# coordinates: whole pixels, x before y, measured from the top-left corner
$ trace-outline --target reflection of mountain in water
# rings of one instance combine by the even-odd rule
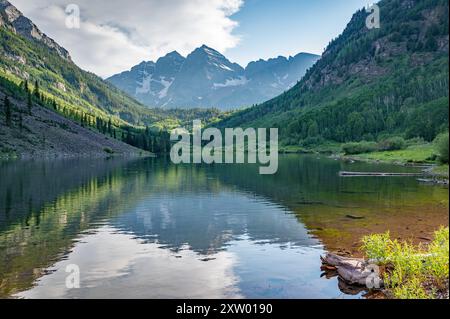
[[[123,166],[127,161],[118,159],[104,160],[81,160],[67,159],[69,160],[41,161],[26,161],[0,162],[0,173],[1,178],[0,187],[0,211],[4,211],[0,216],[0,231],[3,231],[7,227],[17,223],[27,223],[34,216],[39,216],[41,210],[45,206],[55,201],[61,195],[87,185],[94,180],[100,185],[107,181],[111,176],[115,170]]]
[[[134,236],[177,250],[186,246],[198,253],[205,255],[223,250],[228,243],[242,235],[258,241],[265,241],[281,244],[293,243],[301,245],[318,244],[307,235],[306,229],[292,216],[288,214],[280,207],[252,195],[242,193],[222,184],[208,167],[184,166],[172,166],[160,160],[147,159],[138,161],[104,160],[22,162],[8,163],[0,166],[2,181],[0,185],[0,206],[6,209],[0,215],[0,296],[7,296],[30,285],[44,274],[46,269],[67,254],[83,234],[112,223],[116,224],[119,229],[129,232]]]
[[[216,176],[221,184],[236,187],[240,190],[268,198],[273,202],[293,210],[298,207],[306,208],[312,204],[334,207],[338,205],[351,207],[358,206],[391,206],[394,201],[398,203],[412,201],[416,196],[415,191],[420,187],[414,178],[339,178],[339,170],[354,171],[411,172],[411,168],[387,164],[381,164],[373,165],[361,162],[353,163],[347,163],[323,157],[309,156],[288,155],[280,156],[278,172],[274,175],[262,176],[258,174],[258,167],[254,165],[223,165],[211,166],[209,174]],[[405,193],[405,189],[414,191]]]
[[[45,273],[46,269],[67,256],[86,233],[95,234],[98,229],[111,226],[119,232],[152,246],[168,248],[181,256],[188,248],[202,259],[214,258],[213,254],[224,250],[250,256],[259,253],[255,247],[271,246],[276,251],[294,245],[306,248],[319,243],[309,235],[303,223],[289,212],[299,210],[322,217],[328,210],[335,213],[337,205],[343,206],[343,217],[349,207],[357,205],[375,212],[394,205],[414,205],[423,198],[433,203],[443,196],[441,189],[422,187],[413,179],[340,179],[336,173],[341,169],[350,170],[387,169],[383,165],[363,167],[368,164],[345,164],[327,159],[319,160],[315,157],[289,156],[280,158],[279,172],[273,176],[260,176],[256,165],[175,166],[161,160],[149,159],[131,161],[115,160],[19,162],[0,164],[0,287],[0,296],[8,296],[27,289]],[[310,268],[315,269],[318,258],[312,257]],[[268,261],[265,253],[261,251],[257,258]],[[388,167],[389,170],[402,170],[406,168]],[[250,263],[249,270],[258,266]],[[259,242],[269,245],[252,245]],[[307,205],[314,202],[322,205]],[[267,271],[262,269],[259,275],[263,274]]]
[[[236,239],[243,235],[247,236],[250,240],[281,244],[281,245],[289,243],[305,246],[315,245],[319,242],[309,236],[304,226],[298,222],[294,216],[287,213],[284,209],[269,202],[237,192],[223,191],[216,194],[184,194],[180,195],[167,193],[155,194],[144,200],[133,210],[118,217],[113,225],[148,241],[154,241],[164,246],[177,250],[186,245],[196,252],[204,254],[215,253],[223,249],[228,242]]]

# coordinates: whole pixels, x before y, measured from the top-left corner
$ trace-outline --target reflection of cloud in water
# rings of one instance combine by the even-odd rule
[[[222,192],[212,196],[208,194],[173,194],[167,193],[153,194],[142,201],[133,209],[126,212],[110,222],[117,228],[150,242],[157,242],[170,248],[175,251],[187,244],[196,252],[204,254],[216,253],[226,248],[230,241],[244,235],[253,241],[258,241],[283,245],[290,243],[300,246],[313,246],[319,244],[318,240],[311,237],[303,224],[299,223],[295,216],[287,212],[284,208],[258,197],[236,192]]]
[[[31,290],[18,294],[17,297],[30,298],[237,298],[242,297],[236,288],[237,278],[233,273],[234,255],[224,251],[214,254],[208,262],[202,261],[202,257],[185,246],[176,254],[169,250],[160,248],[156,243],[145,243],[129,235],[120,233],[114,228],[104,227],[94,234],[83,237],[66,258],[56,264],[52,268],[54,272],[41,278]],[[80,267],[81,275],[81,288],[68,290],[65,286],[65,279],[68,274],[65,270],[68,264],[75,264]]]

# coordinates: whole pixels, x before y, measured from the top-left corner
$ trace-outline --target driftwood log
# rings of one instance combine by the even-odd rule
[[[322,270],[328,272],[333,272],[335,271],[340,278],[350,285],[366,286],[369,277],[374,276],[373,267],[369,267],[369,263],[362,259],[342,257],[332,253],[328,253],[325,257],[321,257],[322,263]],[[383,284],[380,282],[381,286]]]
[[[338,174],[342,177],[371,177],[375,176],[380,177],[416,177],[423,176],[423,173],[400,173],[380,172],[352,172],[342,171]]]

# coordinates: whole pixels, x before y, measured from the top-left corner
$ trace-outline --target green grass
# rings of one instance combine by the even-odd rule
[[[420,245],[416,246],[409,243],[391,239],[389,233],[372,235],[364,237],[362,241],[363,243],[362,250],[369,259],[374,260],[381,266],[385,266],[387,270],[383,276],[384,283],[390,294],[393,298],[400,299],[433,299],[438,297],[438,292],[443,292],[448,289],[447,284],[449,276],[449,227],[438,230],[435,233],[434,240],[428,245]]]
[[[432,174],[442,177],[444,177],[448,178],[449,176],[449,165],[442,165],[440,166],[434,167],[432,171]]]
[[[292,145],[287,145],[289,146],[281,146],[279,149],[279,153],[292,154],[311,153],[312,153],[312,150],[305,149],[304,147]]]
[[[435,163],[436,152],[435,148],[430,142],[429,144],[413,145],[403,150],[375,152],[371,153],[357,155],[352,157],[359,159],[368,160],[387,162],[412,163]]]
[[[280,146],[279,151],[281,153],[327,153],[334,154],[339,153],[342,144],[335,142],[326,141],[326,142],[314,146],[306,147],[298,145],[284,145]]]
[[[334,142],[326,141],[326,142],[316,146],[312,147],[312,150],[319,153],[330,153],[335,154],[339,152],[341,148],[341,144],[336,142]]]

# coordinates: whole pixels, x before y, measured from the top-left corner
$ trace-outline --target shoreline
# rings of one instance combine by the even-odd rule
[[[398,166],[414,168],[420,168],[422,173],[425,178],[421,179],[417,179],[421,182],[433,184],[445,185],[449,185],[449,180],[448,165],[440,165],[437,163],[425,163],[396,160],[389,161],[387,160],[379,160],[357,157],[359,156],[350,156],[339,154],[334,154],[329,157],[331,158],[335,158],[342,161],[346,161],[361,162],[372,164],[390,164]],[[440,171],[445,169],[446,167],[446,172]]]
[[[149,153],[143,150],[142,153],[109,153],[105,152],[104,154],[100,153],[82,154],[59,154],[53,153],[33,154],[24,154],[11,156],[0,154],[0,161],[5,161],[28,160],[52,160],[75,159],[97,159],[120,158],[158,158],[157,154]]]
[[[341,152],[341,144],[327,144],[320,146],[309,148],[304,148],[297,146],[281,146],[279,154],[310,154],[325,155],[332,159],[349,162],[362,162],[372,164],[389,164],[406,167],[419,168],[425,177],[419,181],[426,183],[444,185],[449,185],[449,168],[448,164],[440,164],[437,160],[434,147],[432,143],[416,144],[411,145],[405,149],[397,151],[380,151],[355,155],[346,155]]]

